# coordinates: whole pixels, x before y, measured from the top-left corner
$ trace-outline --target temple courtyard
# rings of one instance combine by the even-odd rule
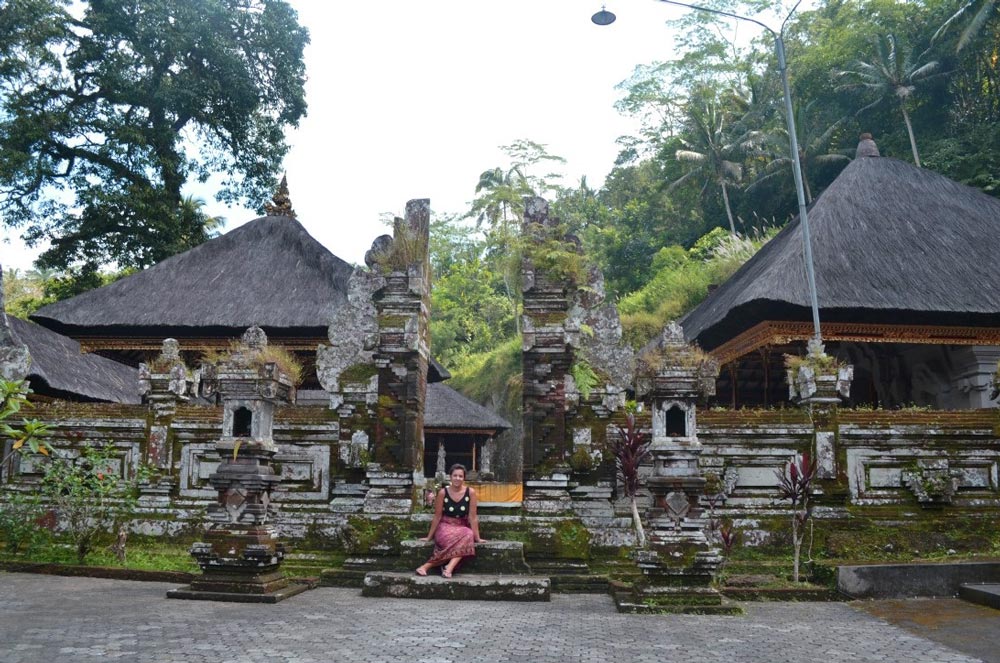
[[[676,663],[713,661],[777,663],[811,661],[855,663],[872,662],[943,663],[1000,660],[1000,612],[951,599],[838,603],[744,603],[745,616],[634,616],[618,614],[609,596],[555,594],[550,603],[407,600],[362,598],[356,589],[318,588],[276,605],[169,601],[164,597],[171,584],[1,573],[0,586],[0,663],[83,661],[103,659],[165,663],[316,662],[334,661],[424,663],[525,661],[542,663],[567,661]]]

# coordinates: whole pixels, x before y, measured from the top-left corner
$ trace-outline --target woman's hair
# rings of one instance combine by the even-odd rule
[[[449,476],[456,470],[462,470],[463,476],[467,476],[468,472],[466,467],[460,463],[454,463],[450,468],[448,472]]]

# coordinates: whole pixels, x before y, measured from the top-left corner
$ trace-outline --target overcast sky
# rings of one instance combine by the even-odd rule
[[[593,188],[602,184],[618,152],[616,137],[636,131],[634,123],[615,112],[616,85],[630,75],[635,65],[673,58],[671,33],[665,22],[684,11],[653,0],[612,0],[607,8],[619,16],[613,26],[597,27],[589,18],[602,7],[596,0],[423,0],[361,0],[344,4],[317,0],[290,0],[312,37],[306,52],[308,116],[288,136],[291,147],[286,166],[292,203],[306,229],[340,258],[359,264],[374,238],[386,231],[379,214],[401,214],[409,198],[430,198],[435,213],[465,212],[480,172],[505,163],[498,147],[523,137],[546,145],[550,153],[566,157],[566,185],[585,175]],[[214,202],[214,191],[209,187],[189,191],[209,201],[208,212],[225,216],[227,231],[255,217],[248,209],[229,209]],[[37,251],[25,251],[16,243],[0,245],[4,267],[28,268]]]

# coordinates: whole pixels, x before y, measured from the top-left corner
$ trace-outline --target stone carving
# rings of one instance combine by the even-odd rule
[[[16,339],[10,328],[4,308],[2,270],[0,265],[0,377],[9,381],[16,381],[23,380],[28,374],[31,360],[27,347]]]
[[[682,492],[675,491],[668,494],[660,499],[659,504],[665,511],[666,514],[674,523],[675,528],[679,529],[681,522],[687,515],[691,508],[691,504],[687,496]]]
[[[287,182],[287,176],[283,176],[278,188],[270,203],[264,203],[265,213],[269,216],[275,217],[282,216],[292,218],[296,218],[296,213],[292,207]]]
[[[447,468],[445,447],[443,441],[438,444],[435,473],[435,478],[440,481],[444,481],[447,476]]]
[[[850,397],[850,386],[853,379],[853,366],[841,364],[825,353],[824,345],[813,338],[808,343],[807,355],[797,366],[789,367],[786,372],[790,400],[800,404],[833,405],[839,404],[841,397]]]
[[[950,468],[948,459],[935,459],[933,460],[918,460],[916,469],[903,471],[901,475],[902,482],[914,495],[921,506],[937,506],[951,503],[958,490],[962,474],[962,470]]]
[[[343,403],[341,376],[347,369],[355,366],[374,365],[374,356],[378,341],[378,329],[377,312],[374,302],[374,294],[385,286],[385,277],[372,272],[355,269],[348,282],[348,303],[337,310],[330,322],[328,335],[331,345],[320,345],[317,349],[317,376],[322,387],[331,394],[331,408],[335,409]],[[377,377],[372,388],[377,391]],[[365,383],[373,376],[369,373]]]

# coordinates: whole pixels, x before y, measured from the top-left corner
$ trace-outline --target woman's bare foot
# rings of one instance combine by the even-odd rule
[[[448,579],[452,578],[452,571],[447,568],[444,568],[441,573],[444,578]]]
[[[426,565],[421,565],[423,566],[418,567],[415,572],[419,576],[427,576],[428,568]]]

